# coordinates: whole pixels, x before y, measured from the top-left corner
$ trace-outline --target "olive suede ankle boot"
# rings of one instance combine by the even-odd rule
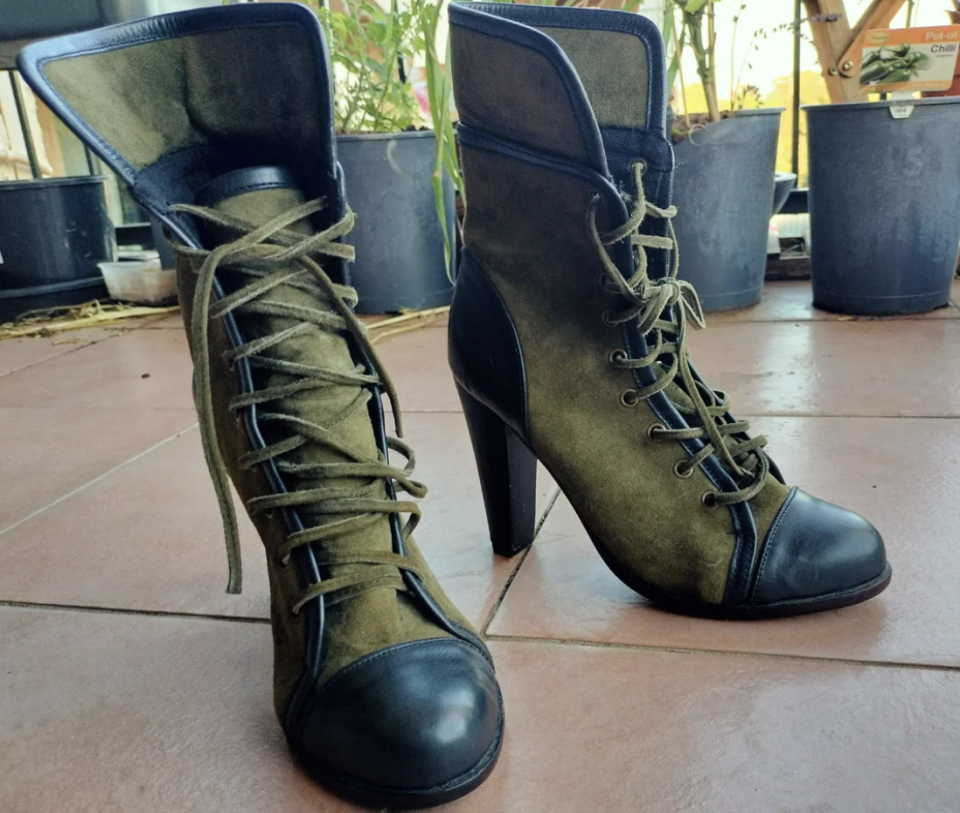
[[[489,3],[456,3],[450,9],[453,76],[467,205],[462,260],[450,318],[450,359],[476,452],[494,550],[509,557],[533,542],[536,459],[546,466],[574,507],[602,558],[627,585],[670,610],[726,618],[752,618],[804,613],[854,604],[880,593],[891,579],[882,539],[860,516],[789,487],[745,422],[731,416],[726,395],[707,386],[688,359],[687,330],[704,325],[695,290],[677,277],[677,251],[670,220],[673,152],[665,136],[664,45],[656,28],[640,15],[602,10]]]
[[[302,5],[272,4],[232,6],[164,16],[36,44],[24,50],[19,64],[28,82],[77,134],[128,182],[140,204],[160,218],[177,242],[179,291],[194,365],[194,391],[204,449],[225,524],[232,593],[241,590],[239,548],[228,475],[243,500],[266,548],[275,652],[274,703],[288,740],[305,767],[324,784],[346,797],[377,807],[424,807],[456,799],[482,783],[497,761],[502,737],[502,701],[487,648],[437,585],[411,536],[420,514],[416,503],[396,495],[423,496],[425,488],[412,478],[413,451],[386,434],[381,392],[390,395],[399,433],[399,411],[392,386],[352,309],[356,298],[347,278],[353,248],[343,241],[353,224],[335,156],[329,64],[318,20]],[[403,469],[390,464],[391,451],[410,461]]]

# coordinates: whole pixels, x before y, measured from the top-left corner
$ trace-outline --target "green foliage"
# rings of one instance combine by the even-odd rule
[[[411,68],[415,55],[424,51],[423,30],[424,18],[438,7],[427,0],[412,0],[402,11],[394,0],[387,11],[370,0],[344,0],[342,13],[311,3],[323,26],[329,45],[335,85],[335,123],[339,133],[391,132],[404,131],[423,124],[417,100],[400,68]]]
[[[443,192],[443,177],[445,170],[457,190],[463,197],[464,189],[457,151],[451,112],[452,100],[452,84],[449,73],[444,68],[450,61],[450,46],[448,37],[445,57],[441,62],[436,47],[438,26],[443,18],[444,2],[440,0],[439,4],[426,6],[421,21],[421,33],[425,48],[428,96],[433,128],[438,140],[432,178],[436,209],[443,233],[446,266],[449,276],[454,248],[449,238],[446,209]]]
[[[670,33],[674,34],[674,26],[678,25],[674,17],[675,10],[679,12],[679,24],[680,35],[674,42],[674,61],[678,70],[683,49],[688,44],[693,52],[697,65],[697,71],[705,92],[709,117],[711,121],[720,121],[720,110],[717,97],[715,62],[716,56],[716,38],[714,28],[714,5],[721,0],[669,0],[665,9],[665,29],[669,20]],[[670,76],[671,66],[668,66],[668,80]]]

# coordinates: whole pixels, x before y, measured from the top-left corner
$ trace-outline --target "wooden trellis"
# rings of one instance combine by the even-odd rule
[[[830,98],[832,103],[859,101],[863,99],[858,86],[862,40],[868,30],[887,27],[907,0],[873,0],[857,22],[852,25],[846,13],[844,0],[803,0],[807,16]]]

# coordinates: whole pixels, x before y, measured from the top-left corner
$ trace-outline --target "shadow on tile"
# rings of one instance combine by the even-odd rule
[[[689,655],[597,648],[493,642],[492,647],[504,693],[507,718],[504,752],[490,780],[472,795],[449,806],[451,811],[509,811],[513,813],[581,813],[585,811],[665,813],[700,810],[718,813],[820,811],[870,811],[876,813],[953,810],[960,787],[960,774],[954,769],[960,713],[954,699],[960,689],[960,676],[956,673],[713,655]]]
[[[333,798],[310,781],[294,764],[272,709],[272,641],[267,625],[110,614],[0,608],[0,790],[0,809],[13,813],[69,809],[88,811],[128,810],[140,813],[208,813],[213,810],[330,813],[359,809]]]

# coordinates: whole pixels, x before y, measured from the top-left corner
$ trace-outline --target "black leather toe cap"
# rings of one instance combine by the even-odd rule
[[[757,574],[752,601],[759,605],[825,597],[856,590],[877,580],[885,573],[887,566],[883,540],[875,528],[866,520],[853,512],[810,496],[798,489],[794,489],[782,507],[767,536]]]
[[[433,639],[390,647],[358,660],[325,682],[305,715],[298,739],[309,758],[336,772],[345,780],[366,787],[428,793],[453,783],[467,782],[472,774],[490,766],[498,751],[502,727],[501,695],[490,663],[474,648],[456,639]]]

